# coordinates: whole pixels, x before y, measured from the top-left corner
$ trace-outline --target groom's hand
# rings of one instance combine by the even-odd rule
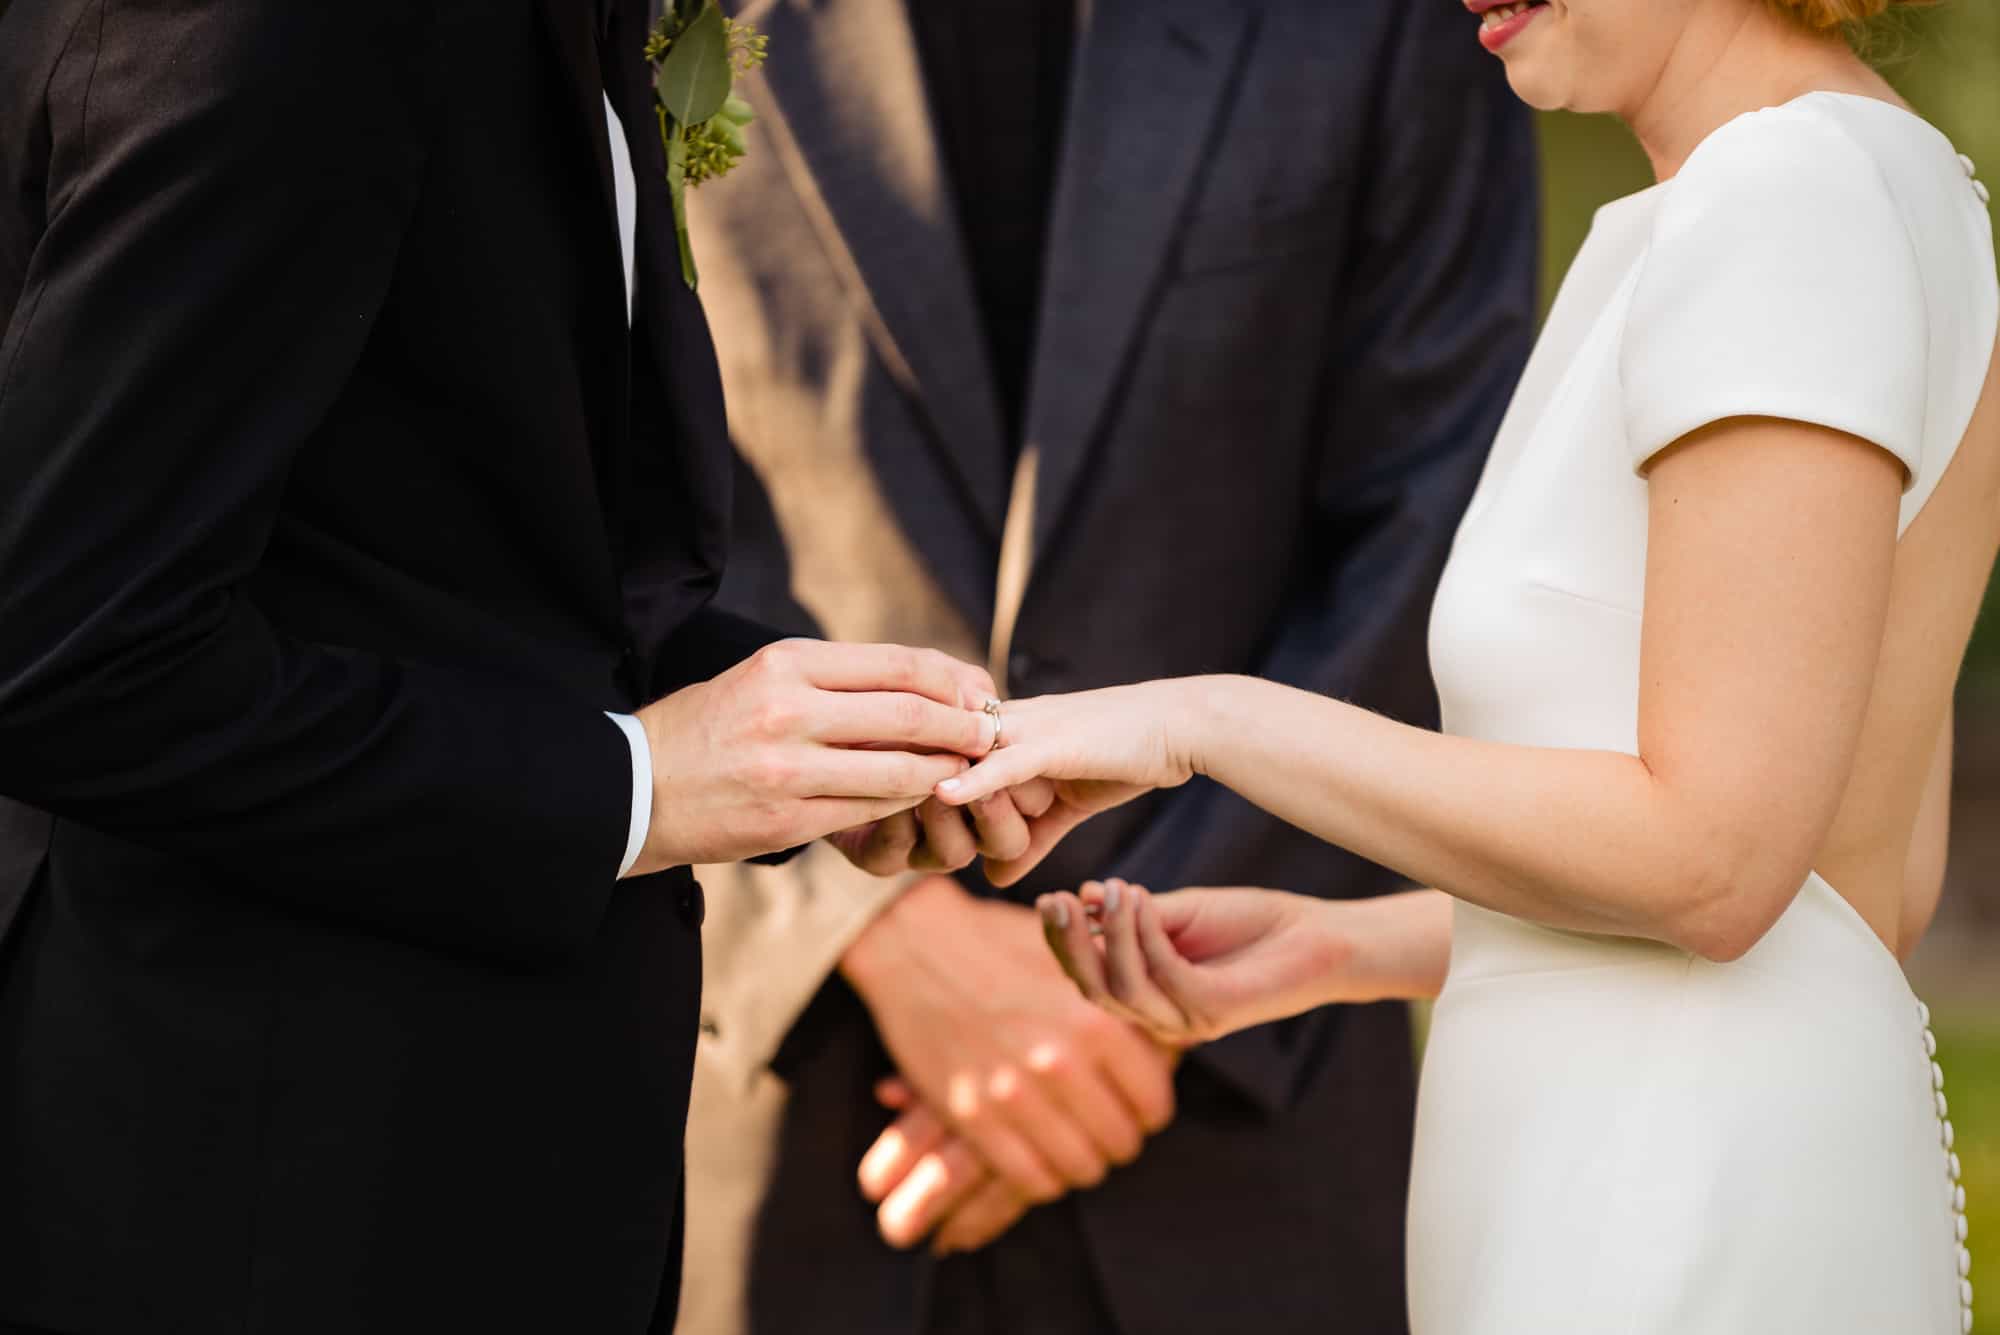
[[[910,1088],[1012,1193],[1037,1204],[1101,1181],[1110,1168],[1136,1158],[1146,1137],[1166,1125],[1173,1113],[1172,1057],[1130,1025],[1086,1004],[1055,967],[1031,910],[975,899],[946,877],[922,881],[878,918],[842,959],[842,972],[868,1005],[879,1033]],[[922,1183],[947,1167],[916,1155],[906,1169],[874,1154],[862,1190],[883,1204],[883,1235],[898,1245],[912,1245],[964,1200],[927,1197],[919,1218],[883,1198],[908,1175]]]
[[[790,640],[771,644],[715,679],[679,691],[638,712],[651,750],[654,780],[651,822],[635,875],[686,864],[733,861],[777,851],[913,809],[924,801],[936,783],[964,769],[967,757],[982,755],[992,740],[992,722],[968,695],[967,665],[934,650]]]

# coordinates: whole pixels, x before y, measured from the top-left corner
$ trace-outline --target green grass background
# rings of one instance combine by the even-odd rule
[[[1914,12],[1865,35],[1866,51],[1904,96],[1979,164],[2000,209],[2000,0],[1950,0],[1936,7]],[[1940,1053],[1967,1186],[1974,1282],[1984,1328],[2000,1329],[2000,1016],[1967,1006],[1937,1013]],[[1592,213],[1600,204],[1651,184],[1650,168],[1627,131],[1612,118],[1556,114],[1542,117],[1545,210],[1544,291],[1551,295],[1589,228]],[[2000,686],[2000,596],[1990,596],[1967,666],[1968,675],[1988,687]]]
[[[1989,1014],[1938,1014],[1934,1015],[1952,1120],[1957,1131],[1967,1202],[1977,1312],[1985,1318],[1976,1328],[2000,1328],[2000,1248],[2000,1164],[2000,1020]]]

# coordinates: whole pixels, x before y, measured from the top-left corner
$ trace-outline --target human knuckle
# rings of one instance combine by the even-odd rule
[[[796,703],[785,694],[767,694],[753,708],[750,721],[753,733],[766,738],[778,738],[791,735],[797,728],[802,712]]]
[[[1039,1044],[1031,1050],[1026,1059],[1027,1066],[1038,1075],[1048,1079],[1059,1079],[1074,1074],[1080,1065],[1079,1055],[1067,1041],[1054,1040]]]
[[[767,792],[783,791],[796,780],[797,769],[790,759],[776,748],[763,748],[750,758],[747,768],[747,776],[750,782],[758,788]],[[767,805],[772,810],[782,810],[788,805],[772,802]]]
[[[750,659],[749,666],[757,675],[768,676],[784,674],[796,664],[798,650],[795,642],[782,640],[761,647]]]

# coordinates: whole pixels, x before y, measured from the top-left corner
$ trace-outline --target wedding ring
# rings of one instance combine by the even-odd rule
[[[983,707],[983,711],[993,722],[993,734],[988,753],[999,750],[1003,744],[1003,722],[1001,701],[996,698],[988,698]]]

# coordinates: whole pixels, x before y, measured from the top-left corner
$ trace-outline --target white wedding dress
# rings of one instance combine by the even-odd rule
[[[1972,1323],[1962,1193],[1927,1016],[1889,951],[1834,889],[1814,875],[1766,938],[1739,962],[1718,965],[1661,944],[1567,933],[1459,904],[1448,981],[1435,1010],[1421,1088],[1409,1229],[1411,1309],[1417,1335],[1953,1335]],[[1635,752],[1648,499],[1639,465],[1693,428],[1731,416],[1777,416],[1835,427],[1882,445],[1908,466],[1905,530],[1951,461],[1982,390],[2000,314],[1985,188],[1937,130],[1902,109],[1856,96],[1818,93],[1734,120],[1702,143],[1676,178],[1603,208],[1561,291],[1457,538],[1433,613],[1431,648],[1446,732],[1512,743]]]

